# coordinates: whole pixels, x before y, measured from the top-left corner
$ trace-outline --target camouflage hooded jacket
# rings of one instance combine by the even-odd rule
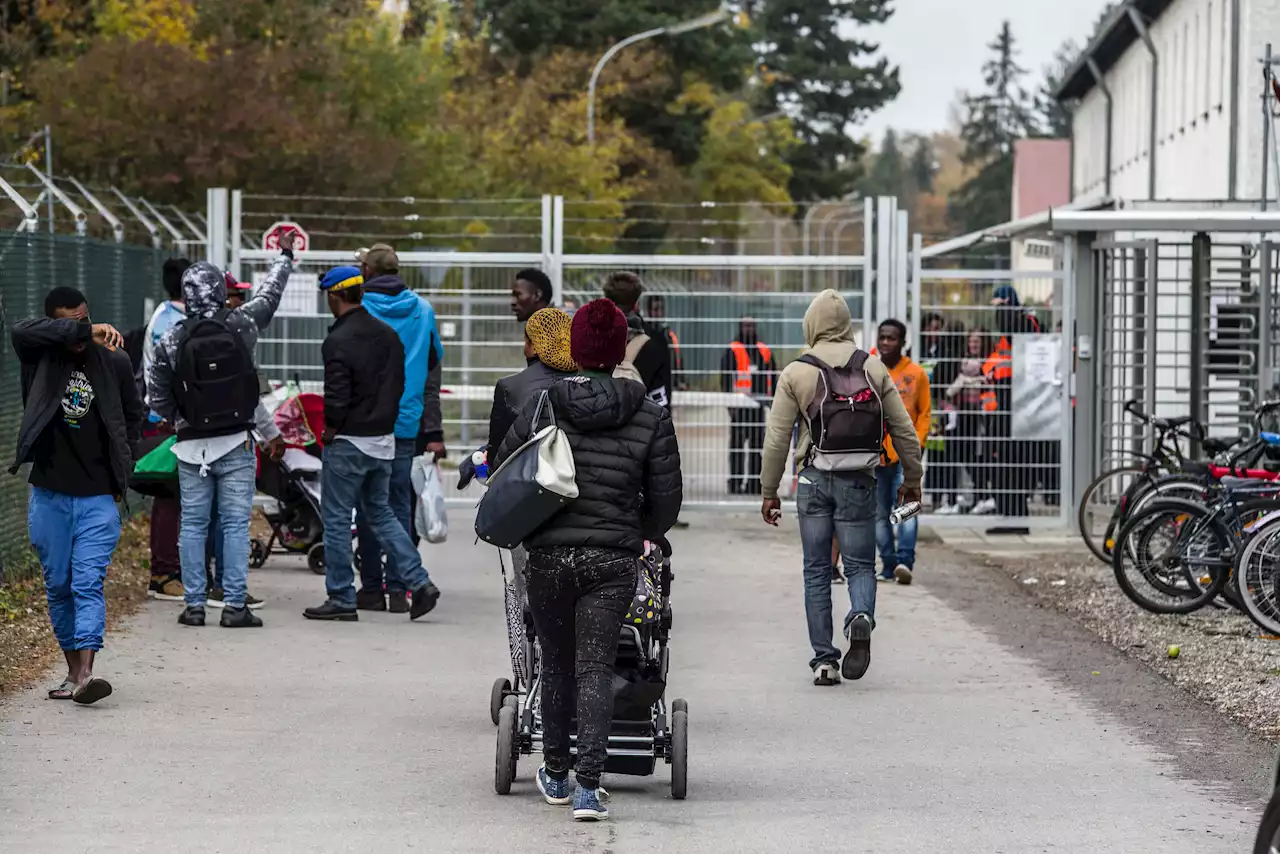
[[[270,323],[280,303],[283,292],[293,268],[293,258],[283,255],[272,264],[263,284],[249,301],[229,314],[226,321],[228,327],[241,336],[251,353],[255,350],[260,331]],[[178,324],[167,331],[160,340],[146,378],[148,405],[179,430],[184,426],[173,391],[178,353],[183,324]],[[226,282],[224,274],[210,262],[198,262],[184,273],[182,283],[187,319],[211,317],[226,305]]]

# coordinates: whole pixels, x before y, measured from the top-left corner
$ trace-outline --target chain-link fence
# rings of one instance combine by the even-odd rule
[[[146,324],[149,307],[161,296],[161,269],[165,254],[151,248],[62,235],[0,233],[0,313],[7,337],[13,323],[24,318],[42,315],[45,295],[53,286],[73,286],[85,294],[93,320],[114,324],[123,334]],[[26,526],[27,488],[24,471],[19,475],[2,477],[0,486],[0,578],[24,577],[37,569],[29,558]],[[0,446],[7,466],[11,464],[23,411],[19,361],[7,339],[0,349],[0,397],[6,404],[0,411]]]

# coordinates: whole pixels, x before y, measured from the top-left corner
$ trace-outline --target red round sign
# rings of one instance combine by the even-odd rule
[[[281,221],[275,223],[266,230],[263,235],[263,249],[269,251],[275,251],[280,249],[280,237],[289,230],[297,233],[293,249],[298,252],[305,252],[309,247],[309,237],[306,231],[295,222],[287,221]]]

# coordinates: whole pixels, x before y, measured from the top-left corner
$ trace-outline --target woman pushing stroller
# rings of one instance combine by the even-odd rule
[[[643,384],[611,376],[625,357],[628,324],[622,313],[608,300],[595,300],[573,315],[569,335],[569,356],[580,370],[549,385],[546,398],[573,451],[579,495],[523,543],[529,554],[525,574],[529,605],[541,644],[544,765],[537,772],[537,787],[550,805],[572,805],[575,820],[600,820],[608,817],[600,789],[614,704],[613,670],[622,622],[635,594],[637,567],[646,540],[661,540],[677,519],[683,497],[679,453],[671,418],[664,408],[648,400]],[[488,463],[493,471],[537,431],[531,422],[541,395],[534,395],[525,405]],[[575,792],[569,784],[571,723],[576,683],[578,751]]]

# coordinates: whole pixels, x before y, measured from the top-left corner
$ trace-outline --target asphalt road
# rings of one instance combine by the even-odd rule
[[[926,548],[918,585],[882,588],[872,667],[864,681],[821,690],[811,685],[794,526],[774,532],[750,520],[689,514],[693,528],[676,533],[672,695],[690,703],[690,793],[684,803],[670,800],[668,768],[651,778],[610,777],[612,821],[575,826],[566,810],[544,806],[531,783],[537,760],[523,759],[512,795],[499,798],[492,788],[495,731],[487,707],[490,682],[509,670],[496,552],[468,541],[465,519],[455,518],[453,541],[424,551],[444,596],[437,611],[420,623],[381,613],[352,624],[309,624],[300,611],[323,598],[323,583],[297,562],[279,557],[251,576],[251,590],[269,600],[260,632],[177,626],[178,604],[152,602],[125,633],[111,637],[97,669],[115,683],[116,695],[92,708],[44,700],[44,686],[0,704],[0,852],[393,852],[397,851],[804,852],[1242,852],[1249,849],[1261,806],[1269,749],[1182,698],[1174,689],[1019,594],[976,559]]]

